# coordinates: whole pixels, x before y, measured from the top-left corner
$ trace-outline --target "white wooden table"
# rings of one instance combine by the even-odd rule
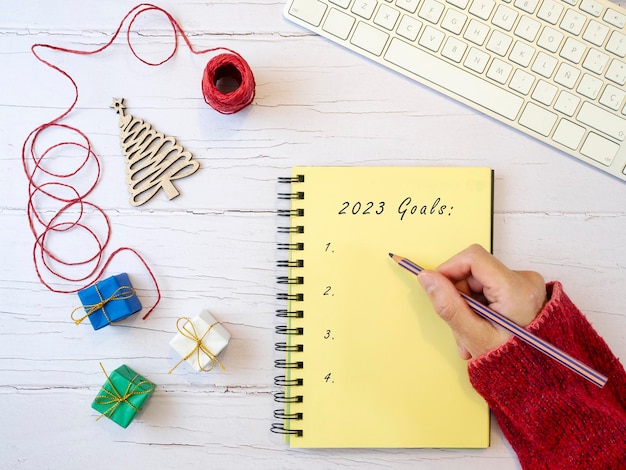
[[[21,162],[21,147],[30,130],[60,114],[72,101],[70,82],[35,60],[29,49],[35,42],[91,51],[105,43],[134,2],[20,0],[3,4],[0,26],[1,61],[0,190],[0,469],[111,467],[120,468],[324,468],[519,469],[516,457],[494,422],[489,450],[289,450],[270,429],[274,407],[275,309],[279,308],[275,278],[283,272],[276,266],[276,180],[294,165],[434,165],[491,166],[495,171],[495,254],[512,267],[537,270],[548,279],[558,279],[620,358],[626,357],[625,267],[626,185],[448,99],[297,28],[282,18],[282,2],[273,0],[160,2],[182,25],[197,48],[224,46],[242,53],[256,75],[257,93],[254,105],[230,117],[216,113],[203,102],[199,83],[208,56],[193,56],[182,43],[174,59],[158,68],[148,67],[133,58],[123,37],[103,53],[87,57],[46,51],[41,55],[71,73],[81,93],[77,107],[63,122],[85,131],[102,164],[101,178],[88,200],[102,207],[111,221],[111,238],[106,254],[121,246],[133,247],[144,256],[158,280],[164,298],[145,322],[138,314],[118,325],[94,332],[87,323],[76,326],[69,318],[78,296],[51,292],[38,281],[32,259],[34,240],[27,223],[28,186]],[[113,97],[125,97],[129,112],[176,139],[202,164],[198,173],[178,182],[182,195],[170,201],[160,194],[141,208],[130,207],[115,113],[109,107]],[[221,358],[228,369],[198,375],[185,364],[168,374],[178,358],[169,346],[177,317],[194,315],[208,308],[234,336]],[[111,370],[124,363],[154,381],[158,388],[148,405],[126,430],[99,416],[89,405],[105,380],[98,363]],[[174,43],[168,24],[157,14],[136,21],[133,45],[148,58],[165,58]],[[106,273],[129,272],[146,306],[155,301],[155,292],[145,268],[130,255],[120,255]],[[66,256],[87,252],[94,244],[79,233],[56,234],[49,242]],[[50,218],[56,205],[41,197],[35,203]],[[76,162],[76,150],[66,159]],[[54,165],[66,165],[60,156]]]

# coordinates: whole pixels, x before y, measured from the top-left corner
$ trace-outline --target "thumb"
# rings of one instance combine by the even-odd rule
[[[462,358],[467,359],[478,356],[488,351],[492,346],[492,339],[495,332],[493,326],[485,320],[477,316],[469,307],[450,280],[441,274],[433,271],[424,271],[418,275],[418,280],[432,304],[435,311],[451,328],[459,348],[459,353]]]

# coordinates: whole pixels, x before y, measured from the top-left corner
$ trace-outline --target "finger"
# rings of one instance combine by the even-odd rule
[[[437,271],[451,279],[459,289],[523,326],[528,325],[536,316],[545,302],[545,284],[543,279],[538,273],[523,271],[512,271],[479,245],[472,245],[442,264]]]
[[[531,323],[544,306],[546,302],[546,290],[544,278],[540,274],[530,271],[513,271],[510,279],[505,284],[485,289],[485,296],[491,300],[488,305],[495,310],[507,316],[512,319],[521,326],[525,326]]]
[[[491,279],[497,279],[510,275],[511,271],[480,245],[474,244],[452,257],[437,268],[437,271],[443,274],[454,282],[465,280],[469,283],[469,287],[474,291],[479,291],[481,286]]]
[[[436,312],[451,328],[459,346],[460,357],[468,358],[467,353],[473,358],[488,351],[504,341],[507,337],[498,338],[498,333],[491,324],[474,313],[460,295],[453,284],[444,276],[437,272],[429,271],[423,271],[417,278],[424,289]]]

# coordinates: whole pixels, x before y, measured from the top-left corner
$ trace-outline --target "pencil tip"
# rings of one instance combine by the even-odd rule
[[[389,255],[389,257],[393,258],[394,254],[393,256],[393,253],[388,253]]]

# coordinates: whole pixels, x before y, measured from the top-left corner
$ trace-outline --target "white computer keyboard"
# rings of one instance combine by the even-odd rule
[[[287,18],[304,27],[404,75],[435,89],[563,151],[626,182],[626,9],[603,0],[288,0],[284,13]]]

